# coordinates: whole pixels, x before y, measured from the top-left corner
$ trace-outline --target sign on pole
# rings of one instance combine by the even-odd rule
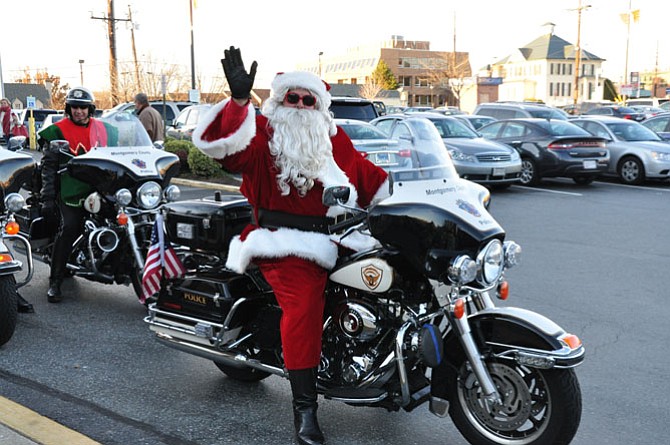
[[[32,109],[36,108],[35,96],[27,96],[26,100],[27,108]]]

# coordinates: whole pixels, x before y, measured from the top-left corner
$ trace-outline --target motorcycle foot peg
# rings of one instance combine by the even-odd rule
[[[449,401],[435,396],[431,396],[429,404],[429,408],[430,412],[437,416],[437,417],[444,418],[448,416],[449,406]]]

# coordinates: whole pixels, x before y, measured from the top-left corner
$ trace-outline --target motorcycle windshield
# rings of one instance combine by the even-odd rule
[[[128,188],[141,181],[152,180],[157,181],[163,185],[179,172],[179,159],[176,155],[154,147],[146,130],[137,117],[130,113],[117,113],[105,118],[98,119],[98,125],[91,125],[91,134],[92,148],[86,153],[72,158],[68,163],[68,173],[73,177],[105,192],[113,192],[121,187]]]
[[[504,231],[486,208],[491,193],[484,187],[459,177],[443,142],[432,123],[424,118],[409,118],[404,121],[412,133],[398,137],[399,144],[403,144],[412,162],[407,167],[390,169],[391,195],[372,208],[369,213],[369,227],[372,235],[383,243],[403,252],[408,259],[420,269],[425,267],[427,259],[436,252],[454,256],[466,252],[474,255],[483,244],[494,237],[504,239]],[[436,270],[430,273],[442,273]]]

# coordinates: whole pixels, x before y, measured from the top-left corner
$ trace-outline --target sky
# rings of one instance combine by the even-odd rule
[[[605,59],[602,75],[619,83],[626,71],[665,70],[670,70],[670,39],[665,31],[670,11],[670,0],[515,0],[427,0],[414,2],[354,0],[319,3],[313,0],[245,1],[216,0],[114,0],[114,18],[127,20],[129,8],[132,13],[137,57],[144,71],[158,72],[164,67],[177,67],[191,81],[191,36],[189,5],[193,1],[193,43],[196,77],[202,80],[203,89],[224,81],[220,60],[225,49],[232,45],[240,48],[247,67],[255,59],[259,65],[255,87],[267,89],[276,72],[294,70],[298,64],[318,60],[318,53],[323,52],[324,58],[345,53],[348,48],[389,40],[392,35],[401,35],[407,40],[429,41],[434,51],[453,51],[455,38],[457,51],[469,52],[473,71],[505,57],[518,48],[549,32],[546,23],[555,23],[555,35],[573,43],[577,42],[578,6],[590,6],[581,12],[581,48]],[[12,29],[0,39],[0,60],[3,82],[12,82],[27,69],[33,74],[37,69],[61,77],[61,82],[79,86],[82,72],[85,86],[97,91],[109,88],[109,47],[106,21],[90,17],[106,17],[108,0],[4,0],[0,8],[3,25]],[[128,70],[133,60],[130,23],[118,20],[116,28],[117,57],[120,73]],[[630,8],[640,10],[640,20],[627,29],[620,16]]]

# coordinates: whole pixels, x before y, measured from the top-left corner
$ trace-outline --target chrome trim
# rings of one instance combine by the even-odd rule
[[[25,253],[27,265],[27,273],[24,279],[16,283],[16,288],[18,289],[27,284],[32,279],[34,268],[31,246],[27,238],[20,234],[13,234],[15,235],[5,234],[4,229],[0,239],[3,243],[5,239],[17,240],[25,246]],[[0,273],[5,269],[10,269],[17,267],[20,271],[22,268],[22,262],[17,260],[8,263],[11,267],[0,268]]]

